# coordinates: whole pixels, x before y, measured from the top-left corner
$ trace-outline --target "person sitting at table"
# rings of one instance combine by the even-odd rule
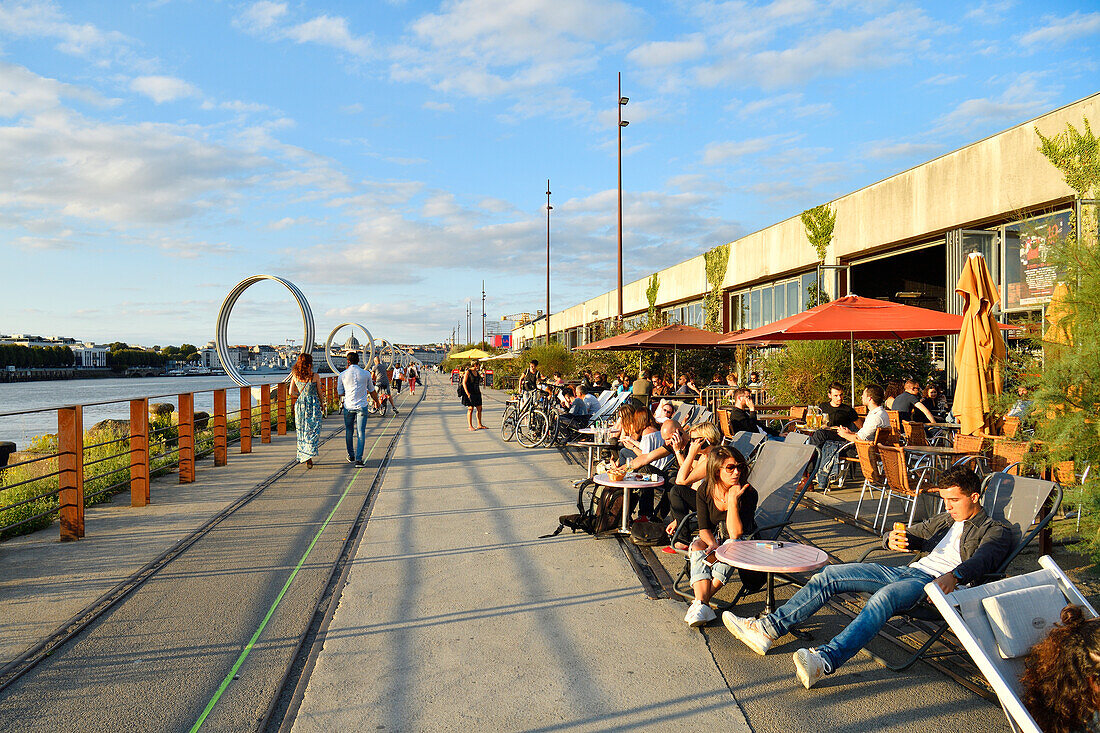
[[[680,375],[678,379],[678,387],[676,390],[675,394],[680,395],[684,395],[695,396],[700,394],[700,390],[695,386],[694,381],[691,375],[685,373]]]
[[[836,428],[837,435],[847,441],[853,442],[857,440],[868,441],[873,439],[878,428],[890,429],[889,417],[882,403],[884,399],[884,390],[880,385],[870,384],[865,387],[861,399],[863,406],[868,410],[862,426],[856,433],[842,425]]]
[[[904,383],[903,392],[895,398],[891,409],[898,412],[900,419],[915,422],[926,423],[935,421],[931,411],[921,402],[920,385],[914,378],[908,378]]]
[[[883,404],[886,410],[893,410],[893,404],[896,397],[902,393],[903,389],[902,383],[895,380],[889,380],[884,387],[884,400]]]
[[[642,370],[638,379],[633,382],[630,389],[632,396],[643,406],[647,405],[653,389],[653,384],[650,378],[651,375],[649,370]]]
[[[742,431],[766,433],[777,437],[778,432],[764,427],[757,421],[756,409],[751,394],[751,390],[747,387],[742,386],[735,389],[733,404],[728,410],[729,420],[729,428],[732,434]]]
[[[940,409],[940,392],[938,386],[930,383],[924,389],[922,398],[920,402],[936,420],[932,421],[938,421],[944,411]]]
[[[1033,402],[1029,396],[1029,391],[1027,386],[1021,384],[1017,388],[1018,399],[1010,410],[1006,413],[1006,417],[1019,417],[1022,423],[1026,420],[1031,410]]]
[[[612,389],[611,385],[607,380],[606,374],[602,373],[596,373],[594,376],[594,382],[592,386],[592,393],[598,395],[603,392]]]
[[[661,396],[670,394],[662,374],[658,373],[654,373],[651,378],[652,387],[651,388],[651,396]]]
[[[849,430],[854,430],[858,415],[853,407],[843,402],[844,388],[838,381],[830,384],[828,392],[829,400],[818,405],[827,417],[827,427],[816,430],[809,439],[809,443],[822,449],[816,482],[819,489],[827,487],[831,476],[838,463],[837,457],[841,449],[849,443],[834,429],[842,425]]]
[[[654,473],[662,476],[673,458],[671,450],[665,446],[660,427],[646,408],[623,404],[618,411],[621,432],[619,438],[624,447],[620,452],[620,466],[624,466],[628,471],[639,471],[645,473]],[[638,521],[647,521],[653,515],[654,503],[654,487],[646,487],[640,491],[638,506]]]
[[[599,399],[583,384],[579,384],[574,389],[575,398],[570,406],[569,413],[575,415],[591,415],[597,412],[600,407]]]
[[[730,632],[757,653],[764,656],[776,640],[820,610],[835,594],[854,592],[873,593],[857,616],[834,638],[820,647],[799,649],[794,655],[797,679],[808,689],[838,668],[865,646],[894,614],[909,609],[925,597],[924,586],[933,581],[946,593],[952,593],[958,586],[975,583],[998,568],[1014,546],[1011,528],[987,515],[981,507],[981,480],[973,471],[962,467],[945,471],[938,485],[946,511],[912,527],[894,529],[883,535],[883,546],[898,552],[925,552],[929,553],[905,567],[871,563],[852,563],[827,566],[775,611],[758,619],[742,618],[725,611],[722,622]]]
[[[671,536],[686,516],[696,510],[696,492],[706,476],[706,459],[714,445],[721,445],[721,433],[713,423],[703,422],[691,428],[686,446],[683,440],[673,439],[665,442],[672,448],[678,463],[678,469],[669,493],[671,519],[666,528],[666,533]],[[688,545],[678,542],[676,549],[686,550]]]
[[[699,535],[689,547],[690,581],[695,597],[684,618],[685,622],[692,627],[702,626],[715,618],[715,613],[709,605],[710,598],[731,578],[733,567],[719,561],[707,563],[707,556],[727,539],[736,540],[755,531],[755,515],[758,499],[757,491],[750,485],[747,462],[737,449],[719,444],[711,449],[706,459],[706,479],[696,493],[696,509],[699,526]]]
[[[1041,730],[1053,733],[1073,733],[1100,730],[1100,618],[1088,617],[1080,605],[1067,605],[1060,613],[1060,624],[1054,626],[1045,638],[1032,647],[1025,660],[1025,669],[1021,677],[1022,700]]]

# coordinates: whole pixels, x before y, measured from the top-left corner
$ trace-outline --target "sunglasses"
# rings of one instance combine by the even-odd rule
[[[722,466],[722,470],[732,473],[735,470],[741,470],[741,465],[736,463],[727,464]]]

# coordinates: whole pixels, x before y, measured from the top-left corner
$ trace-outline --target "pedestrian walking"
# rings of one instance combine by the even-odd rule
[[[294,405],[295,430],[297,446],[297,459],[299,463],[305,463],[308,469],[313,468],[313,459],[319,452],[320,435],[322,414],[319,392],[319,375],[312,369],[313,361],[310,353],[300,353],[291,371],[291,399],[296,398]]]
[[[405,378],[405,370],[399,365],[394,368],[392,380],[396,393],[400,394],[403,382]]]
[[[340,375],[337,386],[337,393],[343,396],[343,412],[347,453],[347,460],[358,466],[364,466],[363,458],[368,405],[372,401],[378,407],[379,399],[370,374],[359,366],[359,353],[352,351],[347,354],[348,366]]]
[[[478,362],[474,361],[466,368],[459,391],[462,404],[467,407],[468,422],[470,431],[486,429],[482,422],[482,396],[480,391],[481,377]],[[473,418],[476,409],[477,426],[475,427]]]
[[[381,417],[385,415],[387,404],[392,409],[395,416],[399,413],[393,401],[390,389],[390,380],[389,375],[390,369],[388,364],[382,364],[380,357],[376,356],[371,375],[377,390],[379,400],[378,403]]]
[[[406,377],[410,393],[411,394],[415,394],[415,389],[419,376],[418,370],[415,364],[411,364],[406,371]]]

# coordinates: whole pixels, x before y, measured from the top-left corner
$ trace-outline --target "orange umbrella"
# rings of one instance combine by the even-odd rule
[[[984,258],[979,253],[970,253],[956,285],[956,292],[965,302],[963,322],[955,355],[955,367],[957,375],[953,411],[960,423],[962,434],[976,434],[982,431],[993,408],[993,399],[1002,392],[1001,363],[1006,359],[1006,348],[999,325],[992,315],[993,308],[999,301],[999,291],[989,272]]]

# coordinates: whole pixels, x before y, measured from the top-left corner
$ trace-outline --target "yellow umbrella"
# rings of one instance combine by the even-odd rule
[[[447,358],[456,359],[483,359],[490,356],[490,354],[480,349],[473,348],[459,353],[449,354]]]
[[[965,263],[955,291],[965,300],[962,329],[955,355],[956,382],[953,412],[960,422],[962,434],[975,434],[982,432],[992,411],[994,396],[1002,394],[1001,363],[1006,359],[1006,348],[997,322],[992,315],[993,308],[999,301],[999,291],[990,274],[984,259],[979,253],[971,253]]]
[[[1069,332],[1068,323],[1064,322],[1068,314],[1068,307],[1065,301],[1069,294],[1069,289],[1065,283],[1059,282],[1055,287],[1052,294],[1051,300],[1046,309],[1046,319],[1049,324],[1044,333],[1042,339],[1045,343],[1066,346],[1072,345],[1072,338]]]

